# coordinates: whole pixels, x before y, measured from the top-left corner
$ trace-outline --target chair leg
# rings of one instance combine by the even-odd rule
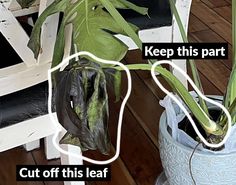
[[[48,160],[53,159],[59,158],[60,157],[60,153],[54,146],[52,141],[53,135],[49,135],[51,136],[48,136],[44,138],[45,152],[46,157]]]
[[[61,164],[64,165],[82,165],[83,163],[83,161],[69,155],[66,155],[61,153]],[[67,151],[75,153],[81,153],[81,151],[79,147],[71,145],[62,145],[62,148]],[[83,181],[66,181],[65,180],[64,185],[85,185],[85,182]]]
[[[40,141],[39,140],[35,140],[35,141],[30,142],[23,145],[23,147],[24,147],[26,151],[31,151],[40,147]]]

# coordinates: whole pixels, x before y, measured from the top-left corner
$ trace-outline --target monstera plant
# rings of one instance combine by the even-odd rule
[[[54,74],[54,86],[56,102],[56,110],[59,122],[66,128],[67,132],[59,143],[68,144],[72,144],[80,146],[83,151],[88,149],[92,150],[99,149],[103,154],[107,154],[109,150],[110,142],[108,130],[108,119],[109,115],[108,106],[107,84],[113,84],[117,101],[119,100],[120,92],[121,74],[119,70],[112,68],[112,65],[99,64],[89,58],[81,56],[79,61],[71,61],[65,70]],[[28,45],[34,53],[36,59],[41,51],[40,41],[42,25],[48,16],[56,13],[60,13],[60,21],[52,61],[52,67],[58,65],[62,60],[64,56],[65,38],[66,33],[65,28],[68,24],[72,26],[71,41],[71,54],[80,51],[88,51],[99,57],[104,59],[118,61],[122,60],[128,50],[126,45],[114,36],[114,34],[121,34],[126,35],[125,31],[105,9],[103,4],[98,0],[55,0],[52,4],[47,7],[37,20],[33,29]],[[143,15],[147,15],[147,8],[137,6],[125,0],[111,0],[110,2],[114,8],[121,9],[131,9]],[[17,0],[22,7],[29,7],[35,0],[25,0],[21,1]],[[128,24],[134,32],[138,32],[138,28],[132,24]],[[74,103],[71,108],[71,101]]]
[[[68,131],[66,135],[62,138],[61,143],[68,143],[78,145],[84,150],[92,149],[93,150],[98,149],[104,154],[108,154],[110,142],[108,130],[108,97],[106,88],[109,83],[113,84],[117,101],[119,98],[119,94],[121,79],[121,68],[113,65],[104,65],[83,56],[77,61],[71,61],[64,71],[58,72],[54,74],[54,89],[56,93],[56,109],[59,121]],[[121,61],[128,49],[126,45],[116,38],[113,34],[121,34],[129,36],[142,51],[142,43],[137,34],[138,28],[134,25],[127,22],[119,13],[116,9],[130,9],[147,16],[147,9],[143,7],[139,7],[125,0],[55,0],[52,4],[48,6],[38,19],[33,29],[28,46],[30,46],[36,58],[40,51],[40,39],[41,27],[46,18],[51,15],[56,13],[60,13],[61,18],[53,54],[52,67],[58,65],[62,60],[64,55],[65,39],[65,27],[72,24],[71,45],[71,54],[80,51],[88,51],[101,58],[111,60]],[[220,142],[227,131],[227,120],[223,112],[218,122],[212,120],[209,114],[206,104],[200,96],[198,102],[195,100],[181,82],[169,71],[161,66],[154,68],[166,81],[171,86],[173,90],[183,101],[198,121],[199,125],[202,127],[209,137],[209,142]],[[230,110],[231,115],[235,117],[236,98],[235,89],[235,64],[230,81],[224,102],[226,107]],[[178,24],[184,41],[188,42],[186,34],[178,13],[176,9],[174,0],[169,0],[171,9],[176,18]],[[150,70],[154,61],[150,60],[149,63],[126,65],[131,70]],[[195,83],[200,90],[202,90],[200,79],[193,61],[189,61],[194,79]],[[30,5],[33,1],[25,1],[24,6]]]

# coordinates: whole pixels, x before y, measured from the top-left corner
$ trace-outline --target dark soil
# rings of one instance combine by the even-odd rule
[[[179,124],[179,128],[184,131],[190,136],[197,141],[199,141],[199,140],[196,133],[193,128],[190,122],[186,116]],[[222,110],[210,109],[209,112],[211,116],[214,121],[217,121],[218,117],[219,118],[221,111]],[[205,138],[207,138],[207,136],[205,132],[199,123],[197,119],[193,116],[192,116],[194,121],[196,124],[196,125],[200,132],[203,136]]]

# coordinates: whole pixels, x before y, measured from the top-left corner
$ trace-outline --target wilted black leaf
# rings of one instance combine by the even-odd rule
[[[99,66],[87,63],[81,63],[71,66],[63,71],[57,72],[56,79],[56,110],[59,121],[62,125],[68,132],[61,141],[61,143],[68,144],[73,144],[78,145],[84,150],[93,150],[98,149],[104,154],[108,154],[110,147],[110,139],[108,129],[108,99],[106,85],[106,79],[104,73]]]
[[[81,145],[81,147],[85,149],[89,149],[93,150],[96,149],[91,132],[90,131],[86,126],[86,125],[82,124],[82,120],[77,116],[76,112],[72,109],[71,104],[71,98],[70,96],[71,88],[73,80],[72,75],[72,71],[61,71],[63,72],[58,72],[57,79],[57,84],[56,89],[57,87],[56,94],[56,110],[58,118],[59,121],[62,125],[68,132],[69,133],[79,138]]]

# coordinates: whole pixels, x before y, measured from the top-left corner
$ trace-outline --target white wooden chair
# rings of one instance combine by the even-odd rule
[[[39,0],[27,9],[21,9],[15,0],[4,0],[0,5],[0,31],[8,41],[23,61],[23,63],[1,69],[0,70],[0,97],[35,85],[39,83],[47,80],[47,71],[50,67],[53,50],[57,29],[58,15],[55,15],[48,18],[44,24],[42,33],[42,51],[37,60],[34,59],[33,54],[27,45],[29,38],[15,17],[30,14],[36,12],[42,12],[46,6],[54,0]],[[15,124],[11,126],[0,129],[0,152],[22,145],[25,145],[27,150],[30,150],[39,147],[39,138],[45,138],[46,155],[48,159],[59,157],[59,153],[52,147],[51,136],[55,130],[54,126],[50,122],[48,114]],[[174,18],[171,26],[149,29],[140,31],[139,35],[142,41],[147,42],[182,42],[178,27]],[[176,5],[187,32],[191,0],[176,0]],[[137,48],[130,38],[120,35],[116,36],[128,45],[130,50]],[[81,164],[82,162],[66,156],[61,156],[62,163],[73,164]],[[174,62],[186,71],[186,62],[183,60],[175,60]],[[187,86],[187,82],[173,69],[173,73]],[[83,182],[65,182],[68,184],[83,184]],[[67,146],[67,150],[75,150],[75,147]]]
[[[44,34],[42,42],[44,51],[42,55],[39,56],[38,60],[35,60],[32,53],[27,46],[29,38],[28,36],[15,17],[29,14],[43,10],[50,1],[38,1],[32,5],[29,9],[21,9],[19,5],[15,1],[7,0],[0,4],[0,31],[21,58],[23,62],[16,65],[0,69],[0,96],[6,95],[26,88],[47,80],[47,71],[50,67],[50,63],[53,49],[51,42],[54,42],[57,22],[57,16],[54,16],[46,21],[53,23],[43,27]],[[30,150],[40,145],[38,139],[52,135],[54,131],[53,125],[48,124],[48,116],[42,116],[34,119],[25,121],[6,128],[0,129],[0,152],[36,140],[36,142],[26,145],[26,149]],[[51,154],[47,153],[47,158],[49,159],[55,157],[51,152]],[[26,137],[35,130],[37,131],[30,137]],[[23,133],[19,137],[15,134],[19,132]],[[48,152],[51,146],[47,146],[46,151]],[[15,135],[14,139],[11,135]]]

